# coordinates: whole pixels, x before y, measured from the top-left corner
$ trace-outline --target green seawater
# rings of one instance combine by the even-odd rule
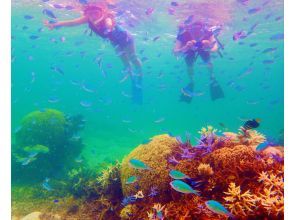
[[[275,19],[283,15],[283,1],[272,1],[259,12],[253,15],[248,15],[247,10],[254,7],[255,3],[245,9],[242,5],[232,11],[232,21],[226,24],[218,38],[225,46],[222,58],[215,54],[212,59],[215,75],[225,92],[225,99],[211,101],[209,91],[209,73],[199,58],[195,67],[196,92],[199,96],[194,97],[191,104],[179,102],[180,89],[188,82],[184,60],[176,58],[172,52],[177,31],[177,21],[167,14],[165,8],[157,8],[152,17],[133,27],[125,27],[134,35],[137,52],[140,58],[148,58],[143,64],[143,105],[133,104],[131,98],[131,83],[129,79],[121,83],[123,66],[110,43],[94,35],[90,36],[83,33],[89,27],[85,25],[69,28],[62,28],[50,31],[41,23],[47,18],[42,13],[43,1],[14,1],[12,6],[12,139],[23,117],[32,111],[53,108],[68,114],[82,114],[86,121],[85,128],[80,135],[86,145],[82,153],[85,164],[93,167],[103,163],[111,163],[122,158],[138,145],[152,136],[168,132],[185,137],[186,132],[198,137],[198,132],[203,126],[211,125],[220,130],[224,130],[220,123],[224,124],[228,131],[236,132],[246,119],[258,118],[262,120],[258,131],[270,137],[280,140],[283,134],[284,106],[283,86],[284,74],[283,40],[269,40],[272,35],[283,33],[283,18]],[[233,41],[232,37],[235,32],[248,29],[256,23],[258,24],[251,35],[241,41]],[[60,20],[77,17],[77,13],[62,10],[52,9]],[[96,57],[101,57],[104,74],[94,61]],[[63,70],[63,75],[52,70],[50,66],[57,66]],[[91,107],[82,107],[81,101],[92,102]],[[274,52],[262,53],[266,48],[277,48]],[[24,19],[25,14],[35,17],[30,20]],[[264,64],[263,60],[273,60],[273,64]],[[89,92],[82,88],[82,84],[95,92]],[[33,40],[29,38],[35,34],[40,38]],[[51,97],[56,98],[56,102],[50,102]],[[157,36],[161,37],[156,41],[151,40]],[[264,1],[257,1],[256,5],[260,4]],[[273,14],[266,20],[268,14]],[[61,41],[62,36],[66,41]],[[249,69],[249,74],[244,74]],[[147,34],[148,40],[144,40]]]

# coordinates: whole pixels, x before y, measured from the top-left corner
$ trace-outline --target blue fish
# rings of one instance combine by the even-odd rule
[[[82,4],[87,4],[89,2],[86,0],[80,0],[78,1]]]
[[[139,179],[135,176],[133,176],[129,177],[126,181],[126,184],[130,184],[134,183]]]
[[[186,179],[189,178],[187,179],[191,178],[189,177],[185,174],[179,171],[175,170],[171,170],[169,173],[170,177],[172,177],[174,179]]]
[[[208,200],[210,201],[206,201],[205,204],[206,205],[208,209],[217,214],[223,215],[233,218],[234,216],[220,203],[214,200]]]
[[[30,15],[26,15],[25,14],[24,19],[29,20],[33,19],[34,17]]]
[[[176,136],[176,139],[178,143],[183,144],[182,138],[180,136]]]
[[[268,147],[271,146],[269,142],[268,144],[267,140],[266,142],[259,144],[256,148],[257,151],[262,151]]]
[[[273,41],[282,40],[284,39],[284,33],[277,33],[279,34],[272,35],[270,38],[270,40],[275,40]]]
[[[129,165],[134,168],[137,169],[148,170],[151,168],[148,166],[143,162],[137,159],[130,159],[129,161]]]
[[[260,9],[262,8],[256,7],[258,8],[253,8],[248,10],[248,14],[254,14],[262,10]]]
[[[170,183],[171,187],[175,190],[182,193],[187,194],[192,194],[199,195],[199,191],[193,189],[191,186],[184,182],[180,180],[175,180],[171,182]]]
[[[46,178],[42,184],[42,186],[45,190],[50,191],[52,191],[53,190],[51,186],[49,184],[49,180],[51,179],[47,178]]]
[[[44,9],[42,12],[42,13],[50,18],[55,19],[57,18],[54,13],[50,10],[48,9]]]
[[[275,47],[273,48],[267,48],[262,51],[262,53],[268,53],[276,51],[278,49]]]
[[[35,35],[31,35],[30,38],[32,40],[34,40],[39,39],[39,36]]]

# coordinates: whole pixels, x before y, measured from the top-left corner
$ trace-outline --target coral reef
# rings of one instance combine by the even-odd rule
[[[265,136],[254,130],[242,131],[236,134],[228,132],[223,135],[218,135],[217,130],[210,126],[199,132],[200,136],[197,144],[193,146],[189,139],[184,143],[180,137],[173,137],[166,134],[153,137],[149,143],[139,145],[123,159],[122,164],[118,163],[93,174],[81,168],[71,170],[68,174],[68,183],[71,188],[70,195],[75,195],[75,199],[82,200],[76,212],[68,213],[60,216],[83,216],[82,219],[127,219],[131,220],[146,219],[161,220],[165,219],[182,220],[192,219],[207,220],[219,220],[227,218],[221,213],[206,205],[208,200],[215,200],[231,213],[237,219],[283,219],[284,213],[284,162],[283,146],[272,146],[260,151],[256,149],[256,145],[265,141]],[[170,186],[170,182],[174,180],[173,178],[180,178],[180,182],[185,182],[182,187],[189,186],[192,192],[198,190],[200,195],[196,195],[184,189],[175,189]],[[178,177],[168,175],[171,170],[181,171],[184,175]],[[126,182],[131,176],[136,181]],[[66,206],[71,210],[70,206]]]
[[[165,211],[162,219],[224,219],[221,215],[212,212],[204,206],[205,201],[213,199],[223,203],[236,218],[243,219],[263,218],[272,219],[278,219],[283,217],[283,158],[282,147],[270,146],[269,150],[257,151],[256,146],[265,141],[265,136],[254,130],[240,131],[236,134],[228,132],[221,136],[216,135],[217,130],[210,126],[201,129],[198,144],[192,146],[189,141],[183,142],[180,137],[175,138],[167,135],[154,137],[149,144],[139,146],[125,158],[122,164],[122,184],[124,196],[132,196],[138,189],[148,193],[153,186],[159,187],[159,196],[154,198],[146,197],[139,201],[130,199],[131,205],[139,210],[127,218],[132,219],[146,219],[146,212],[149,219],[158,219],[153,204],[160,202]],[[173,180],[166,174],[173,168],[191,177],[183,181],[200,191],[200,196],[182,194],[170,189],[169,182]],[[127,164],[131,158],[139,159],[151,167],[151,170],[135,170]],[[140,178],[138,184],[131,187],[124,183],[127,177],[136,175]],[[159,144],[159,138],[164,139],[164,144]],[[168,149],[166,143],[172,143]]]
[[[59,175],[68,168],[75,165],[74,159],[81,153],[83,146],[81,138],[79,138],[78,133],[84,126],[84,121],[81,116],[67,116],[62,112],[52,109],[47,109],[43,111],[37,111],[30,113],[23,118],[20,128],[15,132],[15,142],[12,148],[13,152],[12,165],[13,175],[12,177],[13,181],[17,181],[21,179],[22,182],[36,182],[47,176],[55,177]],[[65,163],[67,167],[64,166]]]

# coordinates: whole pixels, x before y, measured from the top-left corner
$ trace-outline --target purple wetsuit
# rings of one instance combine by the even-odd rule
[[[125,30],[119,26],[117,24],[112,31],[108,31],[104,24],[102,25],[96,25],[89,21],[89,28],[98,35],[104,39],[108,39],[114,47],[120,50],[121,50],[128,46],[132,46],[134,42],[134,40],[132,36]]]
[[[195,41],[199,42],[203,40],[209,40],[213,34],[212,32],[208,30],[204,26],[206,25],[197,23],[187,26],[181,27],[177,36],[177,40],[181,42],[185,46],[187,42],[193,40],[197,40]],[[202,59],[207,64],[210,60],[210,52],[203,49],[200,44],[200,46],[196,49],[191,49],[185,52],[184,54],[187,65],[191,65],[195,62],[197,53]]]

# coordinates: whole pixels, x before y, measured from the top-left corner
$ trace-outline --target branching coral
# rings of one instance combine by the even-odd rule
[[[239,129],[239,131],[237,134],[232,132],[224,132],[224,135],[228,138],[234,143],[238,145],[244,145],[251,146],[254,150],[256,147],[256,146],[264,142],[265,142],[266,138],[263,134],[260,133],[255,130],[247,130]]]
[[[120,218],[123,220],[131,219],[131,218],[138,210],[137,206],[133,204],[130,204],[126,206],[120,211]]]
[[[209,126],[211,125],[207,126],[207,128],[203,127],[201,129],[198,133],[202,135],[200,136],[204,136],[215,135],[215,134],[217,131],[217,129],[215,129],[211,126]]]
[[[241,191],[241,187],[232,182],[229,186],[228,191],[223,193],[228,195],[224,197],[225,202],[226,200],[226,205],[234,215],[239,216],[247,216],[254,212],[254,210],[257,201],[254,195],[251,194],[249,190],[243,193]]]
[[[120,169],[121,165],[122,164],[118,163],[115,165],[111,165],[104,169],[102,171],[100,174],[96,179],[101,185],[103,187],[105,187],[110,184],[110,181],[114,180],[120,177]]]
[[[210,176],[214,174],[212,167],[208,164],[202,163],[200,165],[199,163],[198,169],[197,167],[198,173],[199,175],[206,176]]]
[[[149,212],[147,212],[148,219],[151,220],[163,220],[167,214],[168,212],[166,208],[159,203],[157,203],[151,208],[153,209]]]
[[[265,209],[268,214],[269,215],[273,215],[275,216],[282,215],[284,211],[284,184],[283,177],[279,177],[274,174],[270,174],[266,172],[261,172],[258,181],[262,183],[264,187],[263,192],[259,193],[259,202],[262,208]]]

